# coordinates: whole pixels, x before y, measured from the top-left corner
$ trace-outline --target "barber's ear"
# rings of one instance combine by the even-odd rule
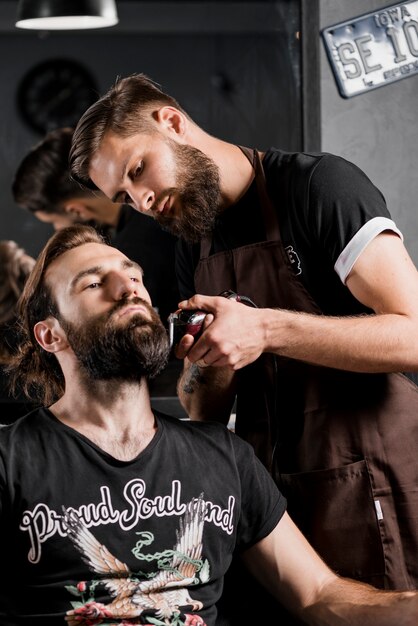
[[[64,331],[56,318],[50,316],[46,319],[37,323],[34,328],[34,334],[37,341],[42,348],[47,352],[56,353],[68,347],[68,342]]]
[[[86,221],[94,219],[94,215],[85,205],[81,200],[67,200],[63,205],[65,212],[70,215],[73,215],[76,219]]]
[[[187,123],[187,118],[183,113],[174,107],[170,106],[164,106],[154,113],[154,117],[164,133],[169,134],[174,134],[180,136],[185,134]]]

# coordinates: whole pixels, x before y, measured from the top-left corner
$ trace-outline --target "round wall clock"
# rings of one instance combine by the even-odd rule
[[[31,129],[43,134],[53,129],[68,126],[73,127],[87,108],[98,99],[97,87],[94,78],[87,68],[79,62],[69,59],[51,59],[32,67],[22,79],[17,92],[17,107],[23,119]]]

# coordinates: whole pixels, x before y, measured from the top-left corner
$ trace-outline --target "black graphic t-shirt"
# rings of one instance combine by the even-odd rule
[[[132,461],[126,462],[115,459],[76,431],[62,424],[47,409],[39,409],[0,430],[0,528],[3,580],[0,590],[0,623],[14,626],[22,624],[59,626],[127,624],[169,624],[179,626],[228,624],[218,610],[224,576],[234,552],[245,549],[270,533],[285,511],[285,500],[248,445],[221,425],[182,421],[157,413],[158,430],[151,443]]]

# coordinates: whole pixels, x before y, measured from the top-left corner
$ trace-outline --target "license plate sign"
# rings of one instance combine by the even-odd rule
[[[321,32],[325,47],[340,93],[345,99],[418,73],[418,0],[411,1],[391,6],[326,28]]]

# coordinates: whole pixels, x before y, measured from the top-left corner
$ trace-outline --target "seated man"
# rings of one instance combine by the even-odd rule
[[[93,228],[77,225],[57,232],[44,247],[26,284],[20,304],[22,342],[12,368],[13,382],[37,393],[44,406],[0,430],[0,497],[1,553],[8,570],[0,589],[0,623],[56,626],[154,624],[179,626],[233,624],[220,612],[223,582],[234,552],[240,553],[245,564],[275,597],[307,624],[365,626],[413,626],[418,622],[418,592],[383,591],[338,576],[325,565],[288,517],[284,498],[250,446],[221,424],[182,421],[151,411],[148,382],[166,364],[169,348],[166,330],[153,309],[142,279],[142,269],[117,250],[105,244]]]
[[[16,170],[12,186],[12,192],[16,204],[33,214],[38,220],[51,224],[55,230],[77,223],[88,223],[93,225],[121,252],[141,265],[144,273],[144,281],[153,303],[165,325],[169,314],[176,309],[180,299],[174,267],[176,237],[163,230],[153,221],[126,205],[112,202],[101,192],[91,192],[72,180],[69,173],[68,162],[73,132],[71,128],[64,127],[52,130],[27,152]],[[166,402],[165,397],[176,397],[176,384],[182,369],[182,362],[172,355],[167,367],[152,383],[153,403]]]

